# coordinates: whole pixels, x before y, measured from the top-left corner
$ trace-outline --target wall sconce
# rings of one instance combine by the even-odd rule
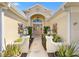
[[[74,24],[74,26],[78,24],[77,22],[74,22],[73,26]]]

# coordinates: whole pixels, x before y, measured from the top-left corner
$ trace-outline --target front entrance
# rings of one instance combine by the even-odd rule
[[[44,23],[45,17],[43,15],[39,14],[36,14],[32,16],[31,19],[32,26],[33,30],[32,28],[33,32],[32,30],[34,36],[34,34],[38,35],[41,35],[43,30],[42,31],[43,26],[42,28],[43,24],[43,21]]]
[[[42,34],[42,24],[33,24],[33,34],[40,35]]]

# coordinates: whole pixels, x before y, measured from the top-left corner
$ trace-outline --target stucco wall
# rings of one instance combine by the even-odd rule
[[[4,30],[5,34],[4,34],[6,42],[6,46],[7,44],[11,44],[13,42],[19,37],[18,32],[18,23],[22,22],[20,20],[22,19],[18,17],[10,11],[8,10],[9,11],[5,11],[4,24]]]
[[[53,24],[57,23],[57,31],[60,36],[61,36],[65,43],[67,43],[68,35],[68,14],[66,12],[62,12],[62,13],[51,19],[50,20],[48,23],[48,26],[50,26],[52,30],[53,26]]]
[[[72,12],[71,15],[71,22],[72,20],[71,25],[72,23],[71,31],[71,35],[72,41],[75,40],[79,40],[79,12]]]
[[[4,23],[5,29],[4,27],[5,31],[5,34],[6,44],[10,44],[10,43],[14,42],[14,39],[15,41],[18,37],[18,21],[15,20],[9,17],[5,16],[5,19]]]

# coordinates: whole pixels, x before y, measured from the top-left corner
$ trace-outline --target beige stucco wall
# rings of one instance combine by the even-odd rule
[[[19,39],[18,30],[18,23],[23,22],[21,23],[25,22],[20,20],[23,20],[9,10],[7,10],[6,12],[5,10],[4,23],[4,31],[5,33],[4,34],[6,42],[6,46],[8,44],[12,44],[18,37]]]
[[[79,7],[74,7],[72,8],[71,17],[71,42],[75,40],[77,40],[75,41],[79,40]]]
[[[68,14],[65,12],[61,12],[63,13],[59,14],[55,17],[51,19],[50,18],[50,22],[49,20],[47,24],[46,22],[47,25],[51,27],[52,30],[53,24],[57,23],[57,31],[60,36],[61,36],[65,43],[67,43],[68,35]]]
[[[9,44],[15,41],[18,37],[18,21],[15,20],[9,17],[5,16],[5,19],[4,24],[5,28],[4,28],[5,30],[5,34],[6,44]]]

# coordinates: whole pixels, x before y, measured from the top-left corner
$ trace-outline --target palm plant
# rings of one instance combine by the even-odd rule
[[[78,52],[79,48],[77,45],[77,42],[74,43],[69,44],[71,45],[62,45],[59,49],[57,53],[56,51],[56,55],[60,57],[70,57],[79,56],[79,52],[78,54],[79,50]]]

